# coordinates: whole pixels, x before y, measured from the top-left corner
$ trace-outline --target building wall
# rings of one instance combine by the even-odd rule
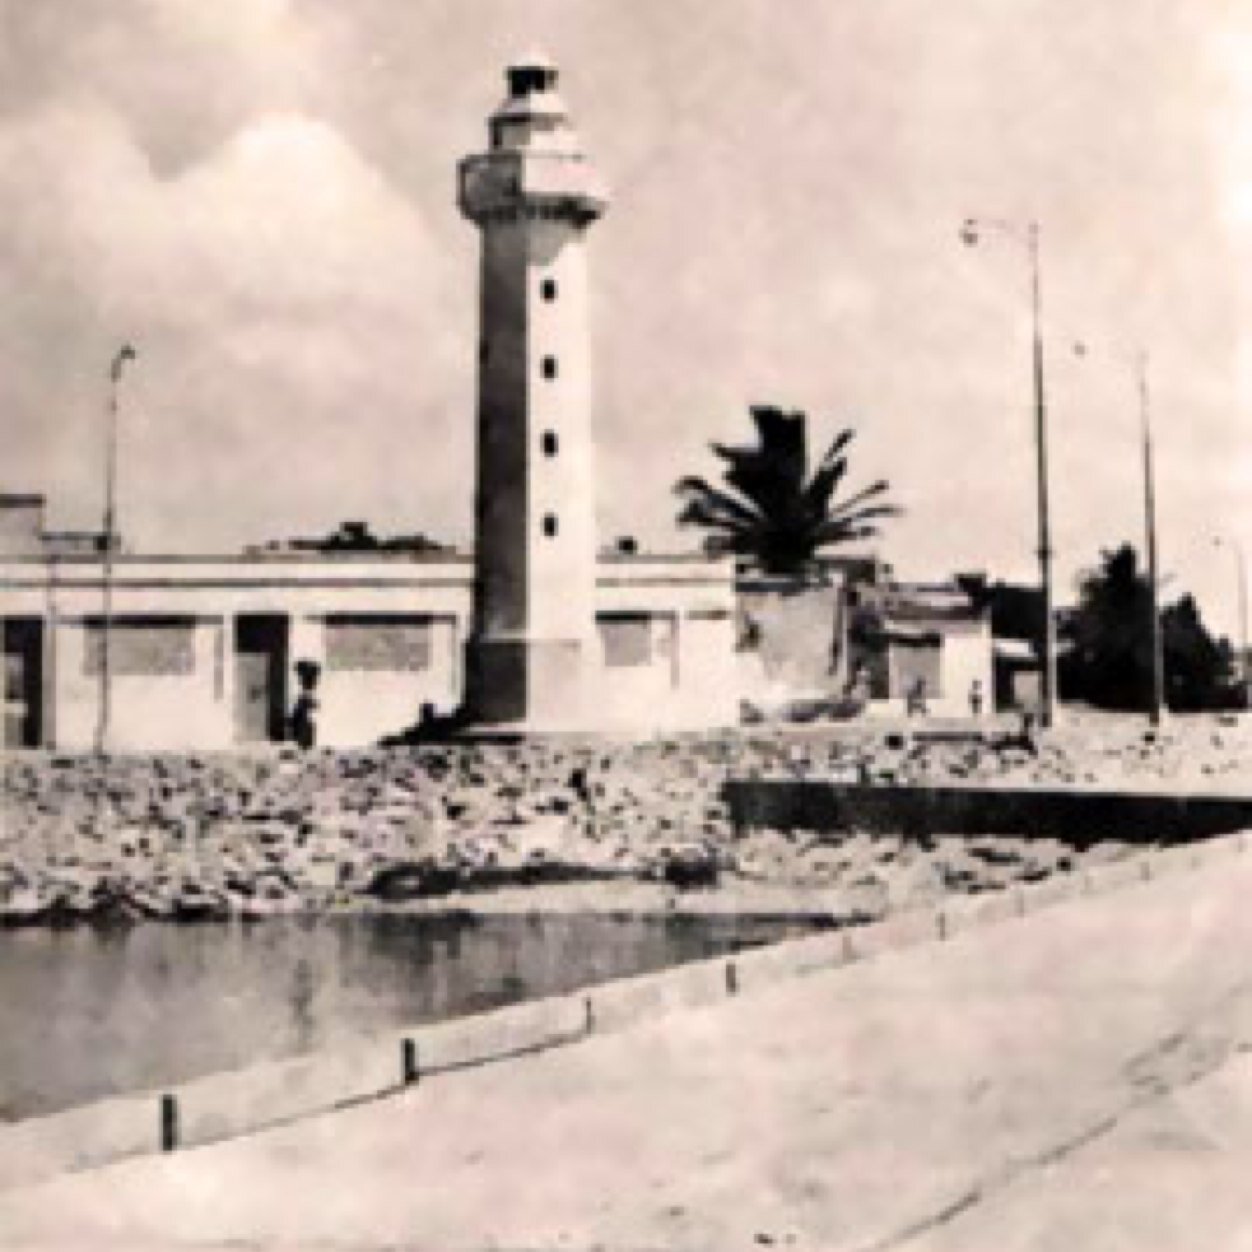
[[[986,716],[994,712],[994,675],[992,641],[989,619],[959,624],[944,634],[942,660],[944,684],[944,708],[954,715],[967,716],[972,712],[970,697],[972,689],[977,682],[981,697],[980,714]]]
[[[457,617],[420,614],[386,617],[371,622],[367,615],[355,614],[318,621],[320,651],[310,659],[321,659],[322,669],[318,690],[320,703],[319,742],[326,746],[347,747],[371,743],[420,722],[424,705],[443,717],[455,712],[461,697],[461,655],[464,625]],[[351,629],[364,646],[345,647],[341,635]],[[403,644],[410,635],[423,641],[417,648],[392,646],[397,635]],[[368,646],[372,634],[377,646]]]
[[[739,643],[739,683],[745,697],[768,709],[795,700],[833,697],[841,692],[843,683],[841,638],[843,584],[836,572],[816,580],[773,578],[742,579],[738,591]]]
[[[243,744],[239,706],[249,679],[237,654],[241,623],[269,622],[280,628],[284,712],[289,713],[299,689],[295,669],[302,660],[318,663],[318,743],[334,747],[365,746],[417,724],[426,705],[445,717],[458,709],[463,699],[472,578],[470,562],[396,558],[384,560],[285,555],[235,559],[118,557],[113,564],[110,750],[222,750]],[[730,565],[697,559],[635,558],[602,561],[596,589],[596,612],[611,637],[612,664],[605,665],[605,639],[597,628],[590,647],[593,729],[688,727],[731,724],[737,717],[738,695],[734,665],[734,589]],[[98,558],[0,562],[0,619],[44,623],[45,745],[86,751],[94,745],[102,687],[99,663],[103,586]]]
[[[734,724],[738,720],[739,686],[735,662],[735,598],[732,564],[695,558],[602,558],[597,581],[598,679],[594,685],[596,717],[605,728],[632,727],[645,731],[652,729],[714,727]]]
[[[284,626],[285,706],[288,713],[298,687],[294,666],[303,659],[324,665],[318,686],[320,742],[337,746],[364,745],[413,725],[427,702],[444,714],[453,711],[461,697],[461,652],[469,610],[472,575],[469,562],[404,558],[364,559],[283,556],[241,559],[122,557],[113,562],[110,745],[111,749],[224,749],[239,743],[238,706],[240,677],[235,647],[239,620],[271,617]],[[93,747],[103,688],[98,664],[88,656],[102,616],[104,597],[100,560],[15,561],[0,565],[0,618],[34,617],[45,622],[46,743],[71,751]],[[385,670],[385,656],[367,656],[364,667],[325,670],[326,622],[346,618],[387,624],[412,619],[430,623],[429,665]],[[160,649],[128,658],[127,632],[154,618],[189,622],[190,648],[161,662]]]
[[[994,683],[992,641],[989,618],[954,620],[946,618],[909,621],[909,629],[917,634],[932,633],[938,637],[937,660],[938,690],[928,684],[925,701],[928,715],[968,718],[972,712],[970,696],[973,683],[978,682],[981,692],[980,717],[994,713]],[[907,712],[910,681],[919,670],[907,655],[912,651],[909,645],[890,644],[887,658],[889,688],[887,699],[873,701],[869,712],[881,715],[904,716]]]
[[[226,698],[224,618],[178,618],[153,626],[151,618],[118,618],[110,632],[110,709],[108,746],[115,751],[142,750],[157,745],[171,750],[228,747],[232,739],[231,707]],[[100,621],[95,618],[60,618],[54,639],[57,743],[61,747],[85,749],[94,745],[101,702]],[[163,633],[180,636],[174,650],[187,656],[171,658],[163,647],[138,647],[141,637],[157,637]]]

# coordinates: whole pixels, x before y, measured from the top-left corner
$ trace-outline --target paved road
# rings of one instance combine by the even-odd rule
[[[1252,1247],[1252,851],[1184,873],[843,969],[811,976],[523,1061],[441,1079],[391,1100],[215,1147],[128,1162],[0,1196],[0,1248],[603,1248],[1028,1249],[1175,1249],[1186,1252]]]

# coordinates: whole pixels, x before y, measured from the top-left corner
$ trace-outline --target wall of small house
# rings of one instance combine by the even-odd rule
[[[745,698],[766,708],[784,705],[791,701],[829,698],[841,694],[843,681],[840,631],[843,584],[832,575],[818,581],[779,578],[745,580],[738,590],[738,684]]]
[[[628,726],[640,730],[713,727],[734,723],[738,714],[733,583],[729,563],[657,558],[602,560],[597,589],[597,669],[592,707],[598,723],[611,730]]]
[[[190,631],[178,664],[154,665],[153,672],[124,672],[136,666],[113,666],[110,746],[115,750],[218,750],[238,746],[235,638],[240,617],[278,617],[286,623],[287,710],[299,692],[294,668],[301,659],[319,663],[317,741],[324,746],[362,747],[414,725],[427,703],[444,716],[459,708],[464,692],[464,643],[468,630],[472,577],[470,564],[275,558],[271,559],[125,558],[115,562],[112,602],[115,637],[135,618],[181,619]],[[649,645],[624,663],[606,667],[598,630],[589,730],[719,726],[737,720],[739,700],[735,655],[734,587],[728,563],[648,558],[600,562],[596,614],[644,622]],[[87,660],[87,622],[102,615],[103,593],[100,560],[17,561],[0,569],[0,615],[29,615],[47,622],[45,726],[55,729],[50,745],[72,751],[90,749],[95,739],[101,683]],[[376,654],[354,662],[327,649],[327,626],[348,619],[362,624],[417,620],[428,623],[429,649],[422,663],[391,664]]]
[[[918,635],[933,633],[939,640],[937,663],[938,679],[937,688],[928,684],[925,701],[927,714],[931,716],[967,718],[972,715],[970,695],[975,681],[980,685],[982,698],[979,716],[987,716],[994,712],[994,683],[992,641],[989,621],[934,618],[908,622],[908,630]],[[867,710],[871,715],[897,717],[907,715],[910,680],[918,671],[908,644],[891,643],[888,650],[889,695],[887,699],[872,701]]]
[[[943,708],[952,715],[969,716],[973,714],[971,695],[976,683],[981,696],[979,714],[985,717],[994,712],[994,677],[992,639],[988,619],[959,623],[945,631],[942,654],[944,694]]]
[[[106,743],[109,751],[216,749],[230,746],[233,727],[225,681],[226,651],[224,619],[179,618],[154,624],[150,618],[116,620],[110,632],[109,716]],[[103,692],[99,655],[99,620],[62,619],[57,622],[53,644],[55,657],[56,746],[68,750],[89,750],[95,745]],[[144,639],[159,640],[161,635],[179,635],[179,640],[146,646]],[[172,652],[178,653],[177,664],[169,664]]]
[[[675,699],[680,679],[677,651],[678,618],[675,613],[636,611],[599,614],[597,618],[598,668],[597,697],[592,707],[614,725],[646,725],[663,713],[669,718],[668,708]]]
[[[366,613],[390,619],[414,615],[434,620],[430,665],[417,670],[323,673],[319,685],[319,740],[337,746],[365,746],[414,723],[426,702],[449,714],[461,697],[461,651],[472,583],[467,562],[282,558],[130,558],[117,560],[113,571],[111,653],[111,698],[109,746],[114,750],[219,750],[237,746],[235,634],[237,618],[274,616],[287,622],[287,710],[298,690],[294,670],[298,659],[325,662],[324,624],[329,616]],[[89,623],[100,621],[104,605],[101,564],[98,558],[0,561],[0,616],[32,617],[45,623],[43,721],[48,745],[69,751],[89,750],[95,743],[102,683],[97,663],[88,661]],[[189,643],[170,664],[126,665],[124,635],[137,618],[190,622]]]
[[[464,641],[462,623],[452,616],[405,615],[379,616],[354,614],[307,623],[302,654],[322,663],[318,690],[318,743],[323,746],[348,747],[367,745],[415,726],[421,719],[424,704],[441,717],[449,715],[459,706],[462,694],[461,657]],[[353,631],[359,643],[345,647],[342,637],[337,645],[335,632]],[[395,647],[397,639],[405,643],[410,636],[424,640],[420,648]],[[316,647],[310,637],[316,629]]]
[[[732,609],[701,611],[697,609],[682,617],[679,638],[679,668],[681,682],[677,700],[676,721],[683,725],[695,727],[735,725],[739,719],[740,694],[738,689],[735,647],[736,627]]]

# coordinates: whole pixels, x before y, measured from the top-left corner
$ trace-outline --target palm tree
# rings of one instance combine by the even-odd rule
[[[840,501],[834,499],[847,470],[846,450],[855,433],[847,428],[836,436],[814,473],[809,477],[805,413],[788,413],[774,406],[754,406],[749,410],[759,438],[755,447],[729,447],[715,442],[710,447],[729,466],[722,473],[728,489],[717,488],[701,477],[687,475],[676,484],[675,492],[684,502],[677,522],[706,528],[705,549],[712,555],[733,554],[754,559],[766,573],[789,574],[801,572],[821,549],[877,535],[877,520],[898,514],[901,510],[881,500],[889,485],[880,480]]]

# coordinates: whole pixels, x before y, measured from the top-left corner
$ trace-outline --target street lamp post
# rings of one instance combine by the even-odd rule
[[[111,717],[111,639],[113,608],[113,559],[117,533],[116,512],[118,402],[121,376],[126,363],[136,358],[135,348],[125,342],[115,355],[110,365],[106,420],[105,496],[102,535],[102,608],[99,668],[100,685],[95,740],[95,752],[101,756],[107,751]]]
[[[1252,711],[1252,663],[1249,659],[1247,570],[1244,550],[1238,541],[1218,536],[1213,543],[1227,548],[1232,552],[1235,562],[1239,637],[1239,662],[1238,671],[1241,677],[1244,708]]]
[[[1153,441],[1151,427],[1147,352],[1140,351],[1136,358],[1143,464],[1145,524],[1150,601],[1151,692],[1149,718],[1152,726],[1159,726],[1163,718],[1165,706],[1165,679],[1163,638],[1160,616],[1159,592],[1160,588],[1155,501]]]
[[[979,243],[981,229],[988,227],[1007,233],[1025,244],[1030,268],[1032,330],[1032,371],[1037,494],[1038,553],[1044,619],[1042,645],[1041,702],[1041,723],[1045,728],[1055,725],[1057,714],[1057,668],[1048,470],[1047,436],[1048,432],[1042,333],[1042,314],[1039,245],[1040,227],[1033,219],[1024,226],[1001,219],[967,218],[961,229],[961,239],[968,247]]]
[[[1157,727],[1163,721],[1166,709],[1164,650],[1160,616],[1160,586],[1155,499],[1154,456],[1152,435],[1148,373],[1148,353],[1141,348],[1133,352],[1132,360],[1138,401],[1144,506],[1145,543],[1149,592],[1149,614],[1148,631],[1150,654],[1150,686],[1148,702],[1149,723]],[[1073,346],[1077,356],[1087,355],[1087,343],[1080,342]]]

